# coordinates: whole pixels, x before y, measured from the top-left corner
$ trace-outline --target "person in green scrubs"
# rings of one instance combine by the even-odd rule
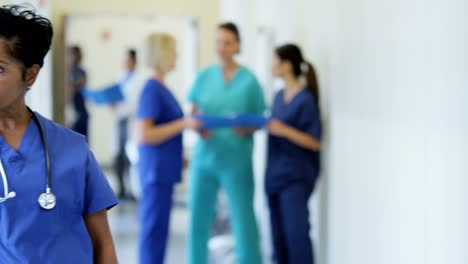
[[[259,238],[253,206],[254,186],[252,160],[254,128],[237,127],[210,131],[199,131],[201,138],[196,146],[191,163],[190,192],[190,201],[189,260],[189,264],[207,264],[208,249],[207,244],[215,216],[215,207],[218,191],[221,187],[227,194],[236,246],[237,263],[244,264],[261,264],[259,245]],[[216,51],[220,62],[201,71],[198,75],[189,94],[188,100],[193,104],[193,112],[209,115],[226,116],[241,113],[263,114],[265,110],[265,104],[262,90],[254,74],[247,68],[237,63],[234,57],[240,50],[240,36],[237,28],[232,22],[219,25],[216,36]]]

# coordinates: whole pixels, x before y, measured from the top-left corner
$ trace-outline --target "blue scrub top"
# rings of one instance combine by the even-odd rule
[[[290,183],[298,181],[302,181],[313,186],[318,176],[320,168],[320,157],[319,152],[310,151],[299,146],[284,138],[269,135],[268,146],[268,163],[266,175],[266,192],[271,193],[279,191]],[[275,97],[273,106],[272,117],[281,121],[318,139],[321,137],[321,127],[319,109],[317,102],[313,94],[306,89],[302,89],[287,105],[283,100],[284,96],[284,90],[280,90]]]
[[[37,114],[44,129],[48,143],[51,161],[51,182],[52,192],[57,196],[57,203],[55,208],[51,210],[45,210],[40,207],[37,201],[40,194],[45,192],[46,182],[46,168],[44,148],[37,125],[32,118],[29,123],[17,152],[7,144],[0,135],[0,155],[7,175],[10,191],[15,191],[17,196],[0,204],[0,263],[9,263],[53,264],[60,263],[93,263],[93,247],[85,223],[84,217],[105,209],[109,209],[119,203],[93,155],[90,151],[84,137],[58,125]],[[0,181],[0,192],[3,197],[3,181]]]
[[[140,178],[143,183],[160,183],[173,184],[181,180],[183,158],[182,141],[182,133],[159,145],[153,144],[139,144],[139,164]],[[174,121],[183,117],[183,112],[178,102],[169,89],[157,80],[150,79],[146,83],[140,98],[137,114],[137,119],[153,119],[156,125],[161,125]]]
[[[221,65],[215,64],[200,72],[197,77],[189,94],[188,98],[190,102],[195,104],[201,112],[203,114],[215,116],[231,116],[242,113],[263,114],[265,110],[265,103],[262,89],[254,74],[244,66],[239,66],[235,74],[230,82],[226,83],[223,74]],[[211,168],[223,167],[225,161],[231,163],[232,159],[237,160],[242,159],[250,163],[253,146],[253,136],[248,136],[240,137],[235,134],[232,128],[212,130],[211,135],[209,139],[199,141],[195,149],[193,164]]]

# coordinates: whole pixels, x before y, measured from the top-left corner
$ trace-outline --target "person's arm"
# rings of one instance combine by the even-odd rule
[[[287,139],[293,143],[303,148],[314,151],[320,151],[320,141],[316,138],[307,133],[303,132],[276,119],[272,119],[268,125],[268,129],[271,134],[275,136],[282,137]]]
[[[165,106],[164,98],[158,91],[166,88],[154,87],[150,84],[144,87],[143,93],[140,96],[140,100],[137,115],[137,124],[136,135],[139,142],[143,144],[160,144],[177,135],[187,128],[197,128],[199,125],[197,121],[192,118],[180,118],[164,124],[157,124],[158,120],[163,119],[163,112],[162,110]]]
[[[110,111],[113,111],[111,112],[116,113],[118,105],[116,104],[118,103],[111,103],[109,106]]]
[[[117,259],[107,217],[107,210],[109,210],[118,204],[118,201],[106,178],[92,153],[88,149],[86,164],[85,166],[86,170],[85,187],[82,214],[88,233],[92,243],[92,247],[94,258],[94,263],[99,264],[113,264],[117,263]]]
[[[80,72],[74,81],[72,85],[74,87],[72,87],[75,92],[79,92],[84,86],[86,82],[87,77],[85,72]]]
[[[248,113],[254,113],[260,115],[264,113],[266,106],[262,87],[261,86],[257,79],[253,75],[253,79],[249,90],[250,92],[248,100],[249,100],[249,108]],[[261,128],[247,127],[235,127],[234,129],[235,133],[239,136],[250,136]]]
[[[92,242],[94,259],[94,264],[116,264],[118,263],[114,245],[108,222],[106,210],[102,210],[95,213],[85,217],[85,223]]]
[[[235,127],[234,130],[236,135],[241,136],[249,136],[253,134],[258,130],[261,128],[240,127]]]
[[[147,144],[160,144],[177,135],[181,133],[184,129],[189,128],[195,128],[198,126],[197,122],[191,118],[182,118],[162,125],[155,125],[153,119],[145,119],[138,121],[138,138],[140,143]]]
[[[206,130],[202,130],[198,128],[199,129],[195,129],[198,133],[203,139],[207,139],[209,138],[211,134],[210,131]],[[192,106],[192,115],[195,114],[200,113],[200,112],[196,104],[194,103]]]

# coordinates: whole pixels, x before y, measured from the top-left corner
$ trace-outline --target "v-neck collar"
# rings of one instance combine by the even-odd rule
[[[224,87],[228,87],[232,85],[232,84],[239,74],[241,70],[242,66],[242,65],[239,64],[236,69],[233,75],[232,74],[232,78],[228,81],[224,78],[224,73],[221,65],[219,63],[218,65],[218,69],[220,73],[221,78]]]
[[[3,137],[4,136],[0,136],[0,143],[2,152],[2,156],[8,153],[11,153],[15,155],[23,155],[27,153],[31,147],[33,142],[37,138],[34,132],[35,124],[34,118],[32,117],[31,117],[21,139],[18,149],[16,150],[11,146],[10,146]]]
[[[296,92],[292,98],[287,102],[285,100],[285,95],[286,89],[283,89],[283,91],[281,95],[281,101],[282,105],[287,106],[294,102],[306,89],[307,88],[302,88],[300,91]]]

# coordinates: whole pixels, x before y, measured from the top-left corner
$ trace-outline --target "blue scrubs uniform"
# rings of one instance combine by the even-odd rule
[[[0,263],[22,263],[39,264],[74,263],[79,264],[86,263],[93,264],[93,247],[85,223],[85,217],[102,210],[111,208],[118,202],[99,166],[89,149],[84,137],[58,125],[37,114],[44,129],[48,144],[51,161],[51,182],[52,192],[57,196],[57,203],[55,209],[45,210],[40,207],[37,201],[40,194],[45,192],[46,180],[46,166],[44,148],[38,128],[35,122],[31,119],[23,137],[18,150],[11,148],[0,135],[0,154],[8,180],[10,190],[16,192],[16,197],[0,204]],[[3,190],[3,182],[0,180],[0,190]]]
[[[308,202],[319,174],[320,164],[319,153],[302,148],[286,139],[270,135],[268,147],[268,161],[265,184],[269,202],[275,263],[282,264],[290,263],[299,264],[309,264],[314,263],[312,243],[309,236],[310,232]],[[288,104],[284,103],[284,90],[280,91],[275,98],[273,108],[272,117],[311,135],[316,139],[320,139],[321,133],[321,128],[319,110],[315,97],[307,90],[303,88]]]
[[[189,264],[207,264],[208,252],[207,245],[215,214],[215,204],[219,187],[223,188],[227,195],[231,213],[231,217],[236,244],[236,255],[239,264],[257,264],[261,262],[258,233],[253,207],[254,184],[252,163],[253,141],[253,136],[239,136],[235,134],[232,128],[212,130],[209,139],[200,139],[197,143],[191,163],[190,202],[189,260]],[[189,101],[195,104],[202,113],[207,115],[224,116],[242,113],[263,114],[265,107],[263,92],[256,78],[247,68],[240,66],[230,82],[226,84],[220,65],[214,65],[199,73],[189,95]]]
[[[88,136],[89,115],[86,106],[84,94],[84,90],[79,91],[73,91],[72,101],[75,113],[76,113],[76,119],[71,127],[74,131],[83,135],[87,138]],[[78,80],[83,78],[86,79],[86,72],[79,66],[75,66],[71,68],[70,77],[70,82],[73,86]]]
[[[182,134],[180,134],[159,145],[147,144],[143,144],[139,145],[139,175],[142,192],[140,203],[140,215],[141,229],[139,243],[139,264],[158,264],[163,263],[165,254],[169,228],[170,216],[170,212],[172,205],[172,199],[174,184],[181,181],[183,155],[182,148]],[[138,119],[150,119],[154,120],[155,124],[161,125],[182,118],[183,114],[182,110],[173,94],[161,83],[155,80],[148,80],[141,95],[137,116]]]

